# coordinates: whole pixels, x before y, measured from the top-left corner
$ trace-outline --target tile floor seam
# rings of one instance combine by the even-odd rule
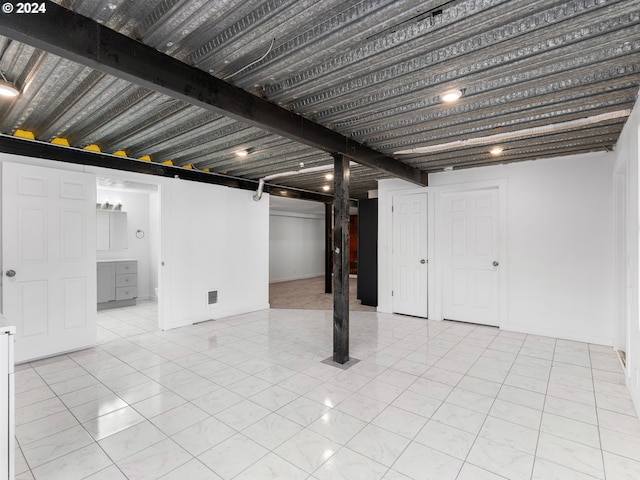
[[[532,479],[535,472],[538,449],[540,440],[542,421],[544,417],[545,409],[549,387],[551,371],[546,386],[544,402],[542,406],[543,410],[541,415],[536,442],[536,446],[534,452],[534,462],[532,466],[530,477]],[[554,345],[553,354],[551,360],[551,370],[553,368],[555,353],[557,346],[557,340],[554,340]]]
[[[518,356],[522,350],[522,348],[526,342],[526,336],[513,360],[509,369],[506,374],[498,392],[491,403],[491,408],[487,412],[482,423],[479,428],[471,445],[465,456],[463,465],[467,462],[479,468],[486,469],[480,465],[477,465],[471,462],[468,462],[469,456],[473,448],[480,437],[480,433],[484,427],[487,420],[491,414],[491,410],[492,410],[501,391],[505,384],[505,382],[515,363]],[[533,464],[531,470],[531,475],[533,475]],[[534,464],[535,462],[535,454],[534,456]],[[494,473],[496,472],[491,472]]]
[[[456,465],[455,477],[460,477],[467,462],[470,469],[475,463],[468,462],[470,453],[481,437],[481,433],[488,421],[489,417],[500,420],[506,424],[512,424],[511,420],[492,416],[491,412],[498,399],[505,404],[520,406],[524,408],[529,408],[537,402],[537,397],[531,396],[538,390],[526,388],[528,386],[533,387],[537,386],[535,382],[527,383],[526,381],[522,393],[528,392],[532,394],[521,397],[522,402],[528,402],[521,405],[518,398],[513,396],[517,389],[523,388],[523,385],[513,386],[509,386],[511,390],[509,392],[508,399],[499,398],[501,393],[507,388],[507,378],[511,373],[515,373],[515,365],[532,366],[523,369],[519,368],[517,375],[526,374],[522,377],[513,377],[521,381],[524,377],[535,379],[540,377],[535,370],[539,367],[544,368],[544,357],[549,356],[543,352],[548,352],[547,346],[551,338],[547,339],[540,337],[530,335],[522,336],[499,330],[495,334],[489,335],[481,326],[471,325],[460,326],[456,324],[451,323],[444,325],[441,323],[436,324],[424,319],[424,323],[408,320],[406,325],[404,318],[398,318],[391,315],[375,315],[380,323],[379,330],[380,337],[382,341],[376,343],[376,337],[365,337],[369,334],[364,334],[362,338],[372,338],[374,348],[366,348],[367,343],[364,340],[362,344],[365,348],[361,351],[368,350],[368,355],[362,358],[374,362],[379,359],[383,368],[377,371],[374,377],[365,376],[368,380],[354,391],[348,388],[348,395],[332,407],[331,412],[343,402],[357,394],[364,395],[360,392],[368,384],[374,381],[380,382],[381,388],[385,389],[393,387],[393,393],[396,394],[396,388],[399,393],[392,398],[388,397],[384,400],[382,409],[362,425],[353,425],[359,427],[347,440],[336,442],[332,440],[327,434],[331,434],[329,430],[321,433],[321,431],[316,432],[309,426],[313,424],[302,426],[302,431],[308,431],[337,444],[338,447],[330,458],[336,458],[339,452],[356,451],[349,447],[349,442],[360,434],[365,428],[376,428],[380,432],[386,432],[391,435],[399,435],[395,431],[389,428],[390,424],[385,424],[388,420],[383,421],[380,425],[374,423],[377,418],[392,405],[396,410],[390,411],[390,415],[386,419],[393,419],[391,415],[395,413],[401,414],[401,412],[409,413],[413,415],[417,415],[414,411],[405,409],[405,404],[401,407],[392,404],[401,396],[408,392],[418,396],[438,402],[437,407],[429,417],[424,417],[425,423],[419,428],[415,430],[405,430],[404,434],[399,436],[398,440],[402,439],[407,443],[398,454],[394,453],[393,462],[388,465],[384,465],[383,477],[394,475],[390,473],[395,467],[400,465],[400,460],[412,445],[419,445],[443,456],[443,458],[448,458],[452,461],[446,465],[448,469],[452,468]],[[237,334],[236,339],[230,339],[230,343],[225,343],[216,355],[207,355],[210,359],[222,358],[225,368],[237,368],[232,356],[229,356],[229,345],[236,344],[239,353],[235,357],[245,355],[247,359],[260,358],[274,366],[286,366],[288,362],[295,358],[299,358],[301,363],[296,365],[309,364],[314,364],[317,360],[317,353],[322,351],[330,341],[329,337],[324,334],[324,328],[317,325],[322,325],[325,320],[321,315],[310,311],[305,313],[302,317],[288,316],[281,317],[277,312],[272,315],[268,310],[266,314],[248,315],[242,315],[230,319],[227,325],[216,332],[231,329],[228,333],[233,334]],[[230,386],[237,382],[225,386],[213,382],[203,375],[199,374],[190,368],[201,363],[190,363],[198,358],[187,359],[186,358],[202,352],[202,343],[213,331],[200,328],[187,328],[175,333],[165,335],[164,332],[158,335],[146,333],[134,335],[128,338],[135,338],[139,340],[139,343],[131,342],[125,338],[117,339],[97,346],[95,350],[96,354],[93,358],[99,357],[103,354],[118,360],[132,369],[134,373],[142,373],[149,381],[157,384],[183,401],[182,407],[187,406],[191,406],[195,408],[200,408],[192,400],[189,393],[182,398],[181,391],[181,387],[193,383],[192,389],[199,388],[197,385],[199,381],[210,383],[220,389],[222,388],[226,389],[237,394]],[[450,457],[451,451],[442,451],[432,447],[427,444],[420,443],[417,439],[420,432],[424,430],[426,426],[432,423],[440,423],[433,418],[436,414],[445,404],[455,406],[454,403],[449,404],[448,400],[454,401],[461,405],[460,401],[464,399],[471,400],[477,399],[485,404],[484,396],[491,398],[489,409],[485,412],[484,406],[480,406],[481,410],[471,409],[475,412],[479,412],[478,415],[483,415],[482,422],[479,429],[475,435],[463,459],[460,457]],[[189,375],[193,374],[193,380],[183,385],[178,378],[174,385],[171,379],[171,388],[165,387],[156,380],[129,363],[120,356],[126,356],[130,350],[131,353],[140,352],[145,352],[149,355],[160,355],[153,351],[153,348],[146,348],[155,343],[155,336],[162,340],[161,344],[166,346],[161,350],[167,353],[167,357],[163,357],[166,363],[175,364],[178,371],[190,372]],[[297,332],[291,338],[291,340],[284,343],[272,341],[265,334],[255,333],[264,330],[264,325],[268,325],[273,321],[273,328],[279,332],[283,331],[283,325],[291,324],[295,321],[296,325],[301,321],[304,326],[303,332],[308,330],[311,341],[300,343],[297,339],[305,335]],[[533,463],[528,474],[530,480],[533,476],[535,472],[537,456],[542,430],[542,424],[545,414],[546,402],[548,398],[555,398],[560,406],[569,401],[559,397],[551,397],[549,393],[553,371],[551,367],[547,376],[545,392],[542,398],[544,401],[540,410],[537,407],[534,409],[539,411],[540,416],[537,422],[537,431]],[[573,351],[572,344],[553,338],[553,349],[550,364],[563,363],[568,360],[576,361],[579,366],[581,361],[581,356]],[[96,362],[83,362],[82,356],[65,356],[65,363],[61,364],[62,372],[68,368],[74,368],[72,364],[70,367],[66,359],[70,359],[75,364],[83,369],[85,373],[98,382],[97,385],[104,387],[106,392],[111,392],[115,397],[120,398],[119,394],[112,388],[106,386],[98,377],[104,377],[92,369],[87,370],[84,365],[92,364]],[[298,466],[294,463],[276,453],[277,446],[270,446],[266,449],[266,453],[232,477],[240,476],[249,469],[254,468],[258,463],[267,465],[273,460],[264,460],[270,455],[276,455],[268,458],[277,458],[289,465],[293,465],[297,470]],[[426,385],[437,388],[441,376],[450,374],[450,378],[455,381],[442,385],[450,389],[445,396],[438,394],[433,397],[423,395],[423,391]],[[488,371],[491,370],[491,359],[495,359],[499,363],[511,362],[509,367],[500,383],[493,379],[495,374]],[[238,401],[226,407],[223,411],[241,403],[247,400],[254,403],[258,406],[265,408],[262,403],[251,397],[264,391],[262,388],[253,393],[249,390],[241,391]],[[291,396],[288,394],[280,398],[288,401],[278,407],[275,411],[270,408],[265,409],[270,412],[266,416],[274,415],[281,408],[292,403],[301,398],[307,398],[308,393],[301,393],[294,391],[290,391]],[[107,454],[101,443],[95,440],[92,436],[88,434],[84,424],[78,423],[82,430],[88,435],[91,440],[91,444],[97,443],[100,452],[106,456],[112,464],[104,468],[105,469],[116,467],[120,473],[124,474],[118,462],[114,462],[114,458]],[[591,383],[593,386],[592,396],[595,396],[596,379],[593,366],[594,359],[591,347],[587,344],[580,343],[580,347],[585,346],[588,348],[591,377]],[[188,451],[187,460],[185,460],[180,465],[172,467],[170,471],[164,472],[163,475],[179,470],[185,467],[185,471],[189,468],[184,466],[195,460],[200,462],[197,456]],[[340,382],[333,382],[336,376],[326,378],[314,377],[319,380],[318,387],[325,386],[329,389],[327,392],[331,392],[331,385],[341,387]],[[599,447],[604,469],[604,451],[602,447],[602,439],[600,435],[600,426],[598,401],[596,399],[596,426],[599,437]],[[179,407],[175,406],[156,415],[150,416],[148,419],[145,415],[141,415],[144,422],[148,422],[153,426],[153,418],[168,413],[177,409]],[[610,359],[607,353],[603,351],[597,358],[600,366],[608,366],[611,364]],[[72,413],[70,408],[62,401],[61,396],[53,392],[53,397],[62,402],[66,410],[77,423],[80,419],[76,414]],[[55,367],[46,368],[47,374],[47,378],[63,378],[65,374],[57,375]],[[307,473],[306,478],[313,478],[313,475],[326,465],[329,459],[326,459],[316,467],[311,474]],[[558,415],[568,420],[572,420],[579,423],[585,423],[565,415],[569,410],[564,409],[552,415]],[[175,434],[183,432],[186,428],[170,435],[166,436],[165,440],[171,440],[171,444],[176,445],[182,450],[185,449],[173,439]],[[603,374],[598,376],[598,378],[608,379],[599,381],[607,381],[610,377],[613,385],[616,378],[612,375],[618,372],[610,369],[602,372],[612,371],[613,372],[610,376]],[[373,468],[373,464],[377,464],[377,460],[369,454],[365,455],[358,453],[363,460],[374,462],[368,468]],[[43,385],[49,387],[49,383],[44,378],[33,366],[28,367],[35,372],[34,374],[44,383]],[[258,419],[248,424],[239,432],[232,428],[232,430],[245,436],[243,432],[262,420]],[[577,384],[576,388],[582,391],[583,383],[569,377],[568,379],[571,384]],[[425,369],[421,374],[417,374],[422,368],[416,363],[409,363],[414,359],[418,359],[427,363],[421,363]],[[545,433],[545,435],[562,440],[566,439],[564,433],[563,436],[557,436],[555,430],[551,433]],[[566,363],[567,370],[562,370],[562,374],[574,375],[571,369],[572,363]],[[562,362],[555,362],[556,353],[561,346],[562,348]],[[461,364],[452,363],[448,361],[454,359],[458,353],[462,355],[459,357],[464,359]],[[267,381],[270,386],[264,389],[276,387],[282,389],[281,381],[274,383]],[[243,372],[247,379],[260,379],[253,373]],[[477,468],[491,472],[492,474],[497,475],[494,469],[477,465]],[[554,462],[545,460],[549,466],[553,464],[563,468],[567,468],[572,471],[578,472],[569,467],[565,467]],[[419,381],[423,378],[436,383],[419,385]],[[259,353],[251,353],[252,345],[258,345]],[[571,437],[572,433],[567,433],[566,441],[576,441],[575,437]],[[30,474],[33,472],[25,457],[25,466]],[[307,367],[303,368],[295,368],[296,374],[306,371]],[[156,445],[164,440],[163,439],[146,446],[145,449],[151,446]],[[610,411],[613,413],[620,413],[615,410],[608,410],[608,408],[602,408],[601,411]],[[20,444],[18,443],[17,447],[24,458],[24,455]],[[488,372],[480,376],[474,376],[474,373],[482,374],[482,369]],[[493,383],[497,383],[500,387],[494,391]],[[337,396],[342,395],[342,390],[335,390]],[[208,419],[217,417],[206,412]],[[248,326],[247,331],[243,334],[242,326]],[[92,401],[90,400],[79,405],[89,405]],[[438,367],[437,364],[443,359],[447,360]],[[26,398],[36,398],[41,393],[36,394]],[[606,388],[604,392],[615,391],[617,389],[610,389]],[[634,461],[633,466],[640,468],[637,461]],[[612,403],[606,403],[604,407],[612,407]],[[246,438],[254,442],[253,438],[246,434]],[[413,448],[413,455],[421,450]],[[463,366],[465,369],[465,373],[458,372]],[[243,384],[238,386],[242,389],[249,386]],[[397,379],[393,378],[394,372],[398,372]],[[517,346],[517,352],[513,353],[515,349],[509,345]],[[81,389],[71,389],[69,393],[81,390]],[[135,455],[135,453],[130,453],[125,459]],[[473,362],[467,363],[473,354]],[[453,430],[458,430],[455,426],[448,427]],[[474,367],[477,367],[475,372],[469,371]],[[161,394],[155,394],[148,398],[156,397]],[[453,473],[450,469],[448,471],[449,476]],[[449,370],[449,366],[454,368],[457,370]],[[429,352],[433,352],[434,357],[431,357]],[[470,379],[465,383],[463,383],[465,378]],[[365,468],[366,463],[362,463],[362,468]],[[215,446],[207,449],[206,451],[212,450]],[[409,357],[414,354],[417,355],[410,359]],[[432,372],[432,376],[428,376],[428,372]],[[378,398],[365,395],[368,398]],[[527,414],[523,409],[521,414]],[[471,470],[465,470],[468,475]],[[179,362],[180,359],[186,359],[185,361]],[[529,353],[533,353],[533,356],[527,355]],[[357,457],[344,457],[353,459]],[[363,321],[368,318],[363,316]],[[496,348],[491,348],[494,343]],[[580,348],[577,352],[584,351]],[[526,354],[522,350],[526,348]],[[510,412],[509,419],[513,415]],[[518,423],[512,423],[515,425],[521,425]],[[390,359],[394,362],[389,364]],[[523,362],[517,360],[522,358]],[[45,366],[48,364],[43,364],[39,366]],[[524,405],[531,405],[528,407],[524,407]],[[433,430],[431,435],[437,431]],[[407,466],[406,461],[403,468]],[[316,373],[321,374],[322,370]],[[589,422],[584,425],[591,425]],[[265,346],[265,348],[259,348],[261,346]],[[579,373],[579,369],[574,371]],[[285,387],[284,391],[289,391]],[[539,356],[542,360],[538,361]],[[414,391],[412,388],[419,389]],[[273,367],[264,367],[267,369]],[[457,398],[456,395],[462,395]],[[406,419],[412,419],[405,416]],[[221,421],[221,424],[227,424]],[[134,359],[130,360],[135,363]],[[275,356],[272,352],[276,352]],[[489,396],[486,392],[490,392]],[[442,460],[448,462],[450,460]],[[380,469],[376,472],[380,473]],[[150,339],[147,342],[146,338]],[[306,354],[307,350],[310,353]],[[411,374],[411,377],[406,376]],[[460,432],[465,432],[461,429]],[[373,391],[367,393],[371,394]],[[130,406],[132,404],[126,403]],[[572,425],[566,424],[570,427]],[[429,438],[425,436],[424,439]],[[389,437],[390,439],[396,437]],[[172,375],[171,373],[166,375]],[[565,383],[561,381],[561,384]],[[48,436],[42,437],[47,438]],[[628,460],[633,461],[633,459]]]
[[[104,449],[100,443],[87,431],[84,425],[64,402],[59,396],[59,395],[54,392],[55,397],[62,402],[66,409],[74,418],[78,423],[78,424],[87,434],[91,438],[92,444],[94,444],[111,460],[113,465],[114,465],[124,474],[121,470],[119,466]],[[78,366],[82,368],[87,374],[92,376],[98,383],[103,385],[109,390],[116,396],[120,398],[116,392],[109,387],[105,385],[102,381],[93,374],[87,370],[73,358],[69,357],[66,353],[64,356],[75,362]],[[62,456],[50,459],[44,463],[48,463],[58,459],[65,455],[70,454],[85,447],[79,447],[79,448],[69,452],[67,452]],[[35,368],[31,367],[38,376],[48,385],[49,384],[40,374]],[[25,456],[25,461],[29,467],[29,470],[33,476],[33,471]],[[43,439],[52,436],[58,433],[58,431],[48,436],[40,438]],[[141,415],[146,421],[150,421],[150,419],[141,414]],[[124,457],[124,458],[120,460],[124,460],[135,454],[135,453],[128,457]],[[136,410],[133,406],[128,404],[128,406]],[[157,442],[147,447],[155,445],[160,442]],[[136,369],[135,369],[138,372],[143,373]],[[97,418],[103,415],[99,415]],[[111,355],[108,351],[107,353]],[[126,406],[122,408],[127,408]],[[150,380],[154,381],[153,379]]]
[[[167,475],[173,471],[183,466],[187,463],[197,458],[183,448],[174,440],[171,437],[167,436],[167,438],[146,447],[143,451],[160,443],[164,441],[169,440],[174,444],[180,448],[186,451],[190,458],[170,471],[166,472],[161,476]],[[113,463],[121,472],[125,478],[129,478],[125,473],[117,462],[112,459]],[[137,452],[129,456],[120,460],[121,461],[125,460],[141,452]]]
[[[79,420],[59,396],[56,392],[52,390],[54,394],[53,398],[57,398],[65,407],[65,410],[71,415],[72,415],[78,424],[78,425],[82,427],[85,432],[87,433],[94,443],[98,443],[95,440]],[[35,373],[39,375],[41,379],[45,382],[46,385],[50,387],[50,384],[43,378],[40,375],[35,368],[31,367]],[[37,441],[50,437],[60,432],[55,432],[50,435],[38,438],[38,440]],[[29,423],[30,423],[38,421],[38,419],[31,421],[23,425],[27,425]],[[20,443],[21,450],[24,450],[24,446]],[[64,354],[65,357],[68,357],[68,354]],[[95,379],[100,383],[101,383],[97,378]],[[28,464],[28,462],[25,456],[25,460]],[[67,429],[69,429],[74,427],[70,427]],[[78,449],[83,448],[82,446]],[[29,362],[30,366],[31,362]],[[18,441],[16,438],[16,442]],[[31,442],[29,443],[33,443],[35,442]],[[23,454],[24,456],[24,451]]]
[[[427,424],[424,425],[420,431],[425,428],[429,421],[432,421],[434,414],[435,416],[442,406],[446,402],[446,398],[448,398],[456,387],[462,380],[463,376],[457,383],[456,381],[456,386],[451,386],[453,387],[452,392],[449,393],[445,399],[441,400],[439,405],[429,418]],[[396,458],[391,467],[390,466],[391,469],[400,458],[404,452],[408,449],[411,444],[411,441]],[[458,345],[474,331],[470,331],[469,333],[462,338],[450,349],[449,348],[449,352]],[[460,472],[466,461],[466,457],[465,457],[460,466],[457,473],[456,474],[456,479],[460,474]],[[439,451],[441,450],[434,449],[446,455],[450,455],[444,452]],[[471,447],[469,450],[469,452],[467,452],[467,457],[473,446],[473,443]],[[479,356],[474,363],[474,364],[479,360],[480,356]],[[416,435],[417,436],[420,432],[417,432]],[[427,448],[433,448],[428,446],[427,446]],[[471,367],[466,371],[468,372]],[[484,351],[486,351],[486,347]],[[486,416],[485,419],[486,421]],[[477,439],[477,434],[476,437]],[[474,442],[475,444],[475,439]]]
[[[594,390],[595,413],[596,417],[598,435],[598,439],[600,454],[602,462],[603,479],[607,480],[607,471],[604,454],[604,450],[602,444],[600,429],[600,422],[598,410],[599,410],[598,405],[597,397],[595,394],[595,381],[593,377],[593,362],[591,356],[591,349],[589,349],[589,356],[590,366],[592,374],[592,383]]]
[[[251,468],[254,465],[264,458],[270,453],[272,453],[277,456],[281,458],[280,455],[269,449],[267,449],[267,453],[266,453],[254,461],[249,465],[248,466],[231,477],[230,476],[230,480],[232,480],[240,475],[244,472]],[[217,475],[216,471],[209,467],[205,463],[205,466],[215,473]],[[193,457],[197,459],[206,452],[202,452],[204,453],[198,456],[199,457]],[[213,446],[210,450],[217,447]],[[237,433],[241,434],[243,433],[239,432]],[[220,475],[221,478],[225,478],[223,477]],[[285,460],[286,462],[286,459],[282,459]]]
[[[347,449],[351,451],[355,450],[350,449],[345,445],[341,445],[341,447],[328,458],[311,473],[310,477],[314,476],[318,471],[322,469],[322,467],[340,452],[344,449]],[[385,474],[380,478],[384,478],[388,473],[388,472],[392,470],[392,467],[384,465],[386,469]],[[381,464],[378,462],[374,459],[370,457],[368,457],[371,461]],[[363,456],[367,456],[356,452]]]
[[[413,440],[410,440],[410,442],[404,448],[396,457],[394,461],[392,462],[390,466],[387,466],[387,469],[385,473],[382,478],[390,471],[393,469],[393,466],[398,460],[406,450]],[[392,404],[397,398],[409,389],[411,385],[412,385],[416,382],[419,377],[416,377],[416,378],[410,385],[405,388],[401,394],[396,397],[395,398],[391,403],[388,403],[386,408]],[[372,421],[380,414],[378,414],[361,429],[360,431],[364,430],[367,426],[371,425],[375,426],[377,426],[372,424]],[[382,372],[375,377],[374,376],[374,380],[380,376],[383,373],[388,370],[392,368],[392,366],[396,364],[394,362],[394,364],[388,367]],[[320,469],[328,460],[328,459],[320,465],[312,474],[312,475]],[[344,448],[348,448],[346,444],[341,446],[341,447],[338,451],[342,450]],[[420,346],[412,351],[412,353],[418,350]],[[369,457],[372,461],[376,462],[376,460],[370,457]],[[332,456],[332,457],[336,455],[339,452],[335,452]],[[377,427],[385,430],[384,427]],[[419,432],[415,432],[417,433],[413,436],[415,437]],[[387,383],[381,380],[379,380],[383,383]],[[357,434],[352,437],[353,440]],[[394,432],[390,432],[388,433],[392,433]],[[406,358],[406,357],[407,356],[403,357]],[[401,361],[401,360],[402,359],[398,360]],[[361,387],[364,388],[364,387],[365,386]],[[396,407],[399,408],[401,407]]]
[[[31,472],[34,477],[33,470],[44,466],[61,458],[66,455],[76,452],[83,449],[87,447],[88,445],[85,445],[72,450],[66,452],[62,455],[52,458],[50,458],[45,462],[39,465],[37,465],[32,468],[29,464],[27,459],[25,456],[25,461],[29,466],[29,472]],[[91,439],[91,443],[89,445],[95,445],[99,447],[106,456],[106,453],[101,447],[98,442],[93,439],[89,433],[80,425],[87,434]],[[112,464],[115,465],[115,462],[112,461]],[[43,437],[44,439],[49,437]]]

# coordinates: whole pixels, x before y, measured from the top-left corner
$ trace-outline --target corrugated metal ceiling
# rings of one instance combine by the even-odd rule
[[[59,0],[59,4],[159,50],[426,172],[571,154],[613,148],[626,118],[625,114],[609,120],[542,135],[526,135],[501,142],[504,152],[498,158],[487,153],[492,144],[453,147],[428,153],[394,154],[399,151],[521,130],[631,109],[640,87],[640,3],[636,0],[529,1],[485,0],[434,1],[388,0],[343,1],[337,0],[163,0]],[[23,91],[17,99],[0,101],[0,133],[12,134],[17,129],[30,130],[42,141],[64,136],[74,146],[99,145],[103,152],[125,150],[132,159],[149,154],[154,162],[167,161],[251,179],[332,163],[328,154],[97,71],[8,38],[0,37],[0,70]],[[362,199],[386,174],[364,166],[352,167],[351,196]],[[321,192],[326,171],[280,177],[272,183]],[[461,88],[464,96],[454,104],[443,104],[439,97],[449,88]],[[234,152],[250,148],[249,156],[240,159]]]

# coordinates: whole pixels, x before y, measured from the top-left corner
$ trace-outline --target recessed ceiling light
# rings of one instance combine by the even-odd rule
[[[325,185],[321,188],[325,191],[329,191],[330,190],[330,186],[326,185]]]
[[[236,153],[235,154],[240,157],[244,157],[248,156],[248,153],[250,153],[246,150],[238,150],[234,152]]]
[[[325,175],[325,179],[330,180],[332,180],[334,177],[335,176],[331,173],[329,173]]]
[[[502,153],[503,152],[503,148],[501,147],[493,147],[490,151],[491,154],[494,155],[498,155]]]
[[[462,91],[458,89],[455,89],[444,92],[440,97],[441,101],[448,103],[454,102],[455,101],[459,99],[462,95]]]

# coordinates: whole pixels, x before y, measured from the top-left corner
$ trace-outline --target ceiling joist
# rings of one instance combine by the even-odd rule
[[[199,107],[329,153],[341,153],[359,163],[420,185],[427,185],[427,174],[330,129],[263,99],[106,27],[88,18],[68,10],[52,2],[46,2],[47,14],[27,15],[8,14],[3,16],[0,26],[0,35],[13,39],[70,60]]]

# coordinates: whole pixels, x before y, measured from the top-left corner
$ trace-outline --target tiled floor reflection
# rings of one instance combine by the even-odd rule
[[[152,300],[138,300],[136,305],[132,306],[108,309],[98,311],[97,323],[98,325],[98,343],[104,343],[122,338],[126,338],[146,333],[158,331],[158,311],[157,302]]]
[[[101,326],[115,336],[95,348],[18,367],[16,378],[17,479],[197,479],[502,480],[637,480],[640,476],[640,427],[617,359],[611,348],[549,338],[523,335],[485,327],[364,312],[351,312],[351,356],[361,360],[346,371],[320,362],[331,353],[332,312],[271,309],[165,332],[151,331],[114,316],[112,326]]]

